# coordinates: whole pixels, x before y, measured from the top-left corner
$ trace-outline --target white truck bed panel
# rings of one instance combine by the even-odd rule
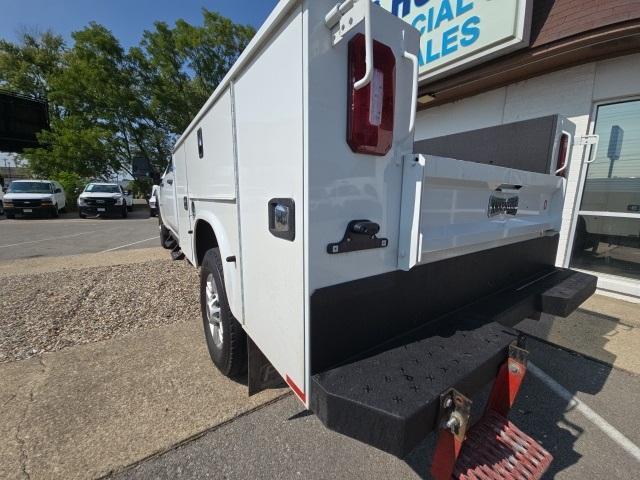
[[[304,247],[303,212],[305,203],[303,185],[304,154],[303,147],[302,37],[303,33],[302,9],[299,5],[234,84],[238,165],[240,220],[241,227],[245,330],[284,378],[289,378],[301,391],[306,392],[304,369]],[[268,222],[268,204],[272,198],[291,198],[295,203],[295,238],[291,242],[270,234]]]
[[[309,293],[318,288],[392,271],[397,268],[398,223],[401,195],[402,173],[401,154],[413,152],[413,132],[408,131],[411,108],[412,63],[403,57],[405,50],[417,54],[418,32],[400,19],[372,4],[372,29],[376,40],[392,48],[395,58],[395,101],[394,146],[384,157],[353,153],[345,140],[347,125],[346,107],[348,102],[347,63],[348,40],[344,40],[333,47],[323,18],[333,2],[309,2],[309,24],[317,26],[310,31],[309,72],[309,120],[307,141],[309,173]],[[390,239],[388,247],[335,255],[326,255],[327,244],[341,240],[349,221],[356,219],[367,219],[380,224],[380,236]],[[354,32],[365,32],[361,22],[354,27]]]

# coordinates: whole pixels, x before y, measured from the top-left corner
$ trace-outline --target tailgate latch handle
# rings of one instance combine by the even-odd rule
[[[335,243],[329,243],[327,246],[327,253],[332,254],[344,253],[377,248],[384,248],[388,246],[388,239],[384,238],[379,238],[376,236],[380,229],[380,225],[367,219],[351,220],[347,226],[342,240]]]
[[[376,235],[380,230],[380,225],[374,222],[368,221],[358,221],[351,224],[350,227],[351,232],[358,234],[362,234],[372,236]]]

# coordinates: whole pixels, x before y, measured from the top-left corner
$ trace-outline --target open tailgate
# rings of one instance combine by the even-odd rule
[[[546,235],[554,235],[559,232],[564,199],[563,179],[557,176],[473,162],[417,154],[404,157],[400,233],[398,259],[398,267],[407,270],[417,265],[518,242]]]

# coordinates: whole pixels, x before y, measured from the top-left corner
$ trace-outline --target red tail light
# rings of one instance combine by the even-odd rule
[[[559,145],[558,149],[557,164],[556,175],[559,176],[566,177],[568,157],[569,135],[564,132],[561,136]]]
[[[390,47],[376,41],[373,42],[373,74],[370,83],[359,90],[354,89],[354,83],[363,77],[366,68],[365,57],[365,36],[358,33],[349,43],[348,90],[349,88],[347,128],[347,141],[353,152],[383,156],[390,150],[393,140],[394,115],[395,77],[395,57]]]

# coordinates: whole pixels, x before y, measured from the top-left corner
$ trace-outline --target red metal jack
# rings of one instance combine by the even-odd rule
[[[452,388],[441,396],[440,430],[431,468],[431,474],[435,480],[506,479],[510,480],[521,479],[534,480],[540,478],[552,461],[552,456],[533,439],[522,432],[506,418],[514,402],[525,375],[527,351],[517,346],[515,342],[510,346],[508,359],[500,367],[491,392],[483,418],[467,434],[471,401]]]

